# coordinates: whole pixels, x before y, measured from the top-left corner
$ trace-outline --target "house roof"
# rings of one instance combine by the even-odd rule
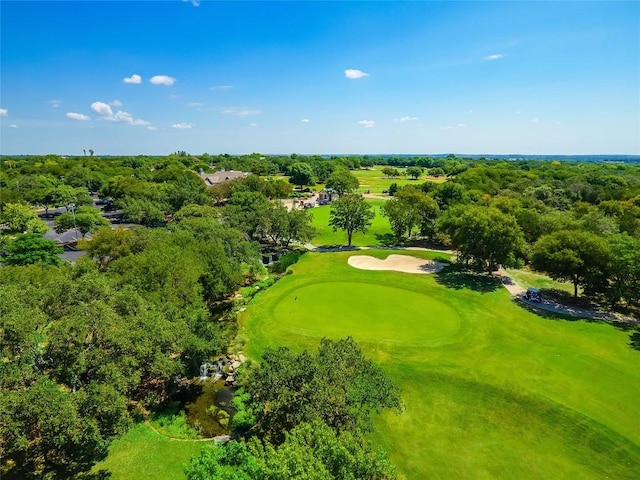
[[[250,173],[248,172],[236,171],[230,170],[232,171],[220,171],[212,173],[201,173],[200,176],[207,186],[213,186],[213,185],[238,178],[243,178],[247,177]]]

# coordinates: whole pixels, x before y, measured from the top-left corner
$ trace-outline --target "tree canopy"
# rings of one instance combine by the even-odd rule
[[[574,297],[578,297],[578,286],[582,286],[585,290],[593,292],[604,291],[610,260],[611,254],[607,241],[595,234],[584,231],[568,231],[565,230],[542,236],[534,245],[531,259],[533,267],[539,270],[548,273],[551,278],[573,282],[574,288]]]
[[[348,194],[340,198],[332,203],[330,212],[329,225],[333,227],[334,231],[341,230],[345,230],[347,234],[348,246],[351,246],[353,233],[358,232],[366,233],[375,215],[372,207],[365,200],[361,195],[353,194]]]
[[[359,188],[359,181],[350,171],[345,168],[338,168],[328,177],[325,184],[327,188],[330,188],[336,191],[339,195],[343,195],[347,193],[352,193]]]
[[[297,162],[289,166],[288,170],[290,178],[289,179],[290,183],[300,186],[300,189],[306,185],[310,185],[315,183],[315,176],[311,166],[309,164],[301,162]]]
[[[515,265],[519,257],[523,257],[525,252],[525,243],[523,234],[514,217],[503,213],[495,208],[467,207],[463,209],[449,209],[438,219],[437,230],[441,233],[449,236],[452,245],[458,250],[461,257],[464,261],[471,261],[482,270],[494,271],[499,265],[510,266]]]

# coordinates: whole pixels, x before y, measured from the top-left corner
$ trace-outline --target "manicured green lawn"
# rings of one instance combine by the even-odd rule
[[[141,423],[136,425],[124,436],[111,444],[108,457],[97,465],[94,470],[106,469],[112,473],[111,480],[175,480],[185,478],[183,472],[182,465],[189,462],[190,458],[210,442],[186,441],[171,439],[158,434],[145,424]]]
[[[407,184],[414,184],[419,185],[426,181],[445,182],[447,177],[438,177],[438,178],[423,176],[419,177],[417,180],[413,180],[408,177],[404,177],[390,178],[385,176],[381,171],[384,166],[375,166],[370,169],[353,170],[351,173],[359,179],[361,192],[368,190],[373,194],[382,194],[383,190],[388,190],[391,184],[394,183],[401,187]]]
[[[390,457],[408,479],[603,479],[637,479],[640,471],[640,434],[636,407],[640,392],[640,353],[628,347],[629,334],[606,324],[541,318],[514,305],[507,291],[491,280],[481,280],[452,273],[425,275],[357,270],[346,263],[350,255],[367,253],[384,259],[389,253],[404,253],[432,259],[435,253],[368,250],[364,252],[306,253],[293,268],[294,273],[281,279],[241,314],[242,334],[248,341],[246,353],[257,359],[265,346],[287,345],[294,349],[316,348],[322,336],[337,338],[352,335],[367,355],[380,363],[402,388],[405,411],[401,414],[385,414],[377,419],[378,432],[372,438],[390,452]]]
[[[507,273],[515,280],[517,284],[524,288],[535,287],[535,288],[552,289],[556,289],[568,292],[573,294],[573,285],[568,282],[559,282],[552,279],[545,275],[525,269],[506,269]]]
[[[367,202],[373,206],[375,212],[375,216],[369,229],[365,234],[357,232],[353,234],[352,245],[357,246],[376,246],[384,244],[384,239],[392,239],[392,232],[387,218],[382,215],[380,207],[384,204],[385,200],[367,199]],[[317,233],[311,243],[316,246],[331,245],[347,245],[347,233],[343,230],[334,231],[329,225],[330,204],[310,209],[314,219],[313,223]]]

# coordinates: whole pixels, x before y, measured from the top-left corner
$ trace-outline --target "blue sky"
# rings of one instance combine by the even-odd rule
[[[640,2],[396,2],[196,1],[163,1],[1,2],[0,112],[1,154],[80,154],[91,147],[99,154],[167,154],[177,150],[199,153],[407,153],[640,154]]]

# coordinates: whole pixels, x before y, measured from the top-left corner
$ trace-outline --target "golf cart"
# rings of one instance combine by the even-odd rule
[[[540,303],[542,302],[542,298],[540,290],[541,289],[529,287],[525,295],[527,299],[527,300]]]

